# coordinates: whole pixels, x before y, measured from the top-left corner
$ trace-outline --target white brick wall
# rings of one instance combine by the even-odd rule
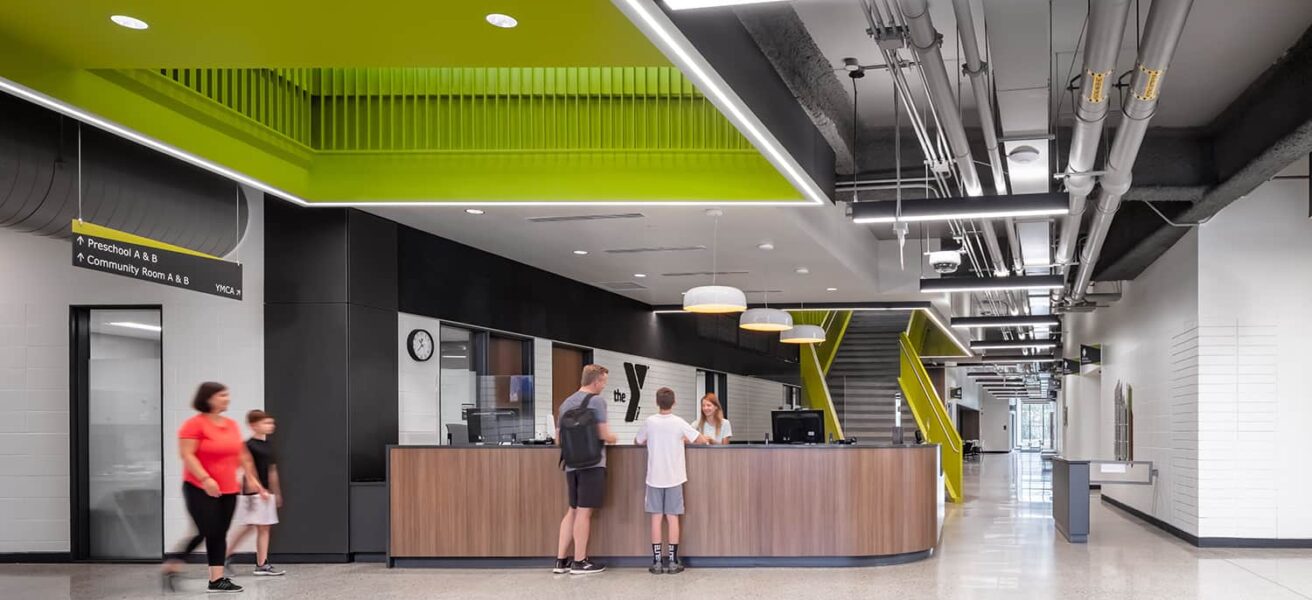
[[[1103,492],[1202,537],[1279,538],[1312,539],[1312,516],[1305,508],[1312,491],[1312,454],[1307,451],[1307,432],[1312,430],[1312,402],[1308,402],[1312,370],[1307,368],[1306,350],[1312,327],[1306,304],[1312,293],[1312,261],[1277,259],[1312,255],[1312,222],[1307,218],[1306,182],[1273,180],[1191,232],[1132,283],[1116,305],[1087,315],[1067,315],[1067,343],[1105,343],[1099,440],[1078,439],[1080,447],[1097,446],[1097,457],[1110,458],[1110,391],[1118,379],[1135,385],[1136,458],[1157,460],[1162,476],[1154,487],[1105,487]],[[1087,438],[1073,425],[1068,431]]]
[[[593,353],[594,362],[609,369],[609,387],[601,395],[607,402],[610,428],[618,436],[620,444],[631,444],[643,419],[658,412],[655,402],[655,392],[662,387],[668,387],[675,391],[676,397],[675,412],[687,419],[695,415],[697,400],[701,395],[695,388],[696,368],[597,348]],[[625,362],[648,365],[649,369],[645,378],[637,418],[632,422],[624,422],[630,392],[624,369]],[[626,394],[624,402],[615,402],[616,391]]]
[[[433,357],[426,361],[416,361],[408,354],[407,343],[410,332],[416,329],[424,329],[433,336],[434,344],[438,344],[440,333],[440,320],[406,313],[398,313],[398,443],[404,445],[430,445],[444,443],[445,432],[440,432],[438,394],[440,363],[439,348],[435,348]]]
[[[263,348],[263,195],[247,188],[252,214],[246,239],[231,258],[244,262],[244,300],[236,301],[71,267],[69,263],[69,241],[51,239],[0,228],[0,321],[0,552],[60,552],[69,550],[68,331],[69,305],[162,304],[164,400],[165,548],[186,534],[188,520],[181,499],[181,471],[174,444],[176,428],[191,415],[190,398],[198,382],[215,379],[231,386],[234,401],[229,415],[240,421],[247,410],[264,406]]]
[[[1197,454],[1192,413],[1196,398],[1188,382],[1194,370],[1190,338],[1197,327],[1198,293],[1198,236],[1191,232],[1135,280],[1126,284],[1122,298],[1112,306],[1089,313],[1071,313],[1066,316],[1065,356],[1078,356],[1079,344],[1102,344],[1102,372],[1068,376],[1063,385],[1071,420],[1064,432],[1077,438],[1065,442],[1069,452],[1082,452],[1086,458],[1114,459],[1113,442],[1115,427],[1113,396],[1118,383],[1128,384],[1133,389],[1134,459],[1153,461],[1160,475],[1153,486],[1105,485],[1102,493],[1191,533],[1198,533],[1198,519],[1190,508],[1198,503],[1196,459]],[[1082,421],[1098,419],[1097,427]]]

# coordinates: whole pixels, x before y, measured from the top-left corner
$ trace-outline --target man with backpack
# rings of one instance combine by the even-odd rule
[[[591,518],[594,510],[601,508],[603,502],[606,466],[604,444],[614,444],[617,438],[609,429],[606,402],[600,395],[607,385],[608,369],[591,363],[583,368],[580,389],[563,401],[559,408],[556,439],[561,448],[561,464],[564,468],[568,491],[569,507],[561,522],[557,558],[553,573],[590,574],[605,571],[605,566],[590,559],[587,554]],[[572,561],[569,554],[571,542],[574,548]]]

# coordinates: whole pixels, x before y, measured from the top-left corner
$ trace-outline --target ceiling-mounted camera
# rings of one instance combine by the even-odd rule
[[[941,274],[953,273],[957,271],[961,263],[961,256],[959,252],[954,250],[928,252],[929,261],[935,271]]]

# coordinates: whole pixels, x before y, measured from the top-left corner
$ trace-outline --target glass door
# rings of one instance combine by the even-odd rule
[[[1018,445],[1020,450],[1035,451],[1054,449],[1055,404],[1051,402],[1021,402],[1019,406],[1019,436]]]
[[[162,327],[160,308],[74,308],[72,316],[73,370],[75,379],[72,409],[76,428],[74,463],[74,558],[96,560],[160,560],[163,546],[162,415]]]

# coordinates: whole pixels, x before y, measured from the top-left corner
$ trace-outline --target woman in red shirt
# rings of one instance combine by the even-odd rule
[[[207,381],[199,386],[192,404],[198,414],[184,422],[178,431],[179,449],[184,471],[183,494],[187,509],[199,532],[186,545],[183,555],[191,553],[201,542],[205,541],[209,570],[209,592],[239,592],[243,589],[224,576],[223,568],[226,549],[226,537],[241,488],[237,476],[238,466],[242,467],[250,487],[263,497],[268,498],[268,492],[259,481],[251,458],[242,439],[239,427],[234,421],[221,415],[230,405],[230,395],[225,385]],[[181,561],[175,558],[166,563],[165,574],[171,587],[171,577],[180,570]]]

